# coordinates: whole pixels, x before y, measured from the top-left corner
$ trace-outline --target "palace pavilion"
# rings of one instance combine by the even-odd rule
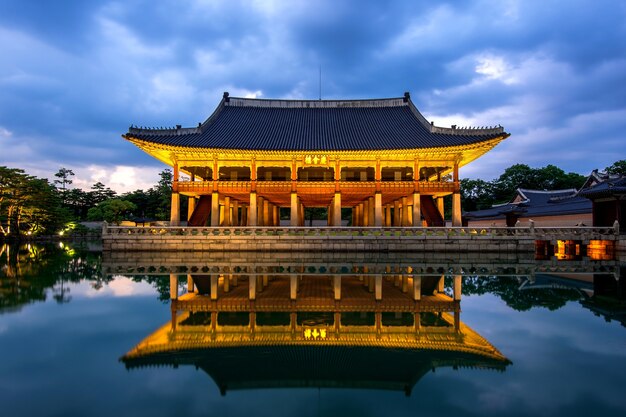
[[[444,196],[452,195],[452,226],[461,226],[461,208],[459,168],[486,153],[509,135],[501,126],[486,128],[444,128],[427,121],[414,105],[408,92],[398,98],[357,100],[290,100],[237,98],[226,93],[214,112],[205,122],[191,128],[154,129],[131,127],[123,137],[157,159],[173,168],[171,225],[180,225],[180,194],[188,197],[187,225],[192,226],[280,226],[280,207],[289,212],[290,226],[303,226],[305,208],[328,208],[328,226],[342,226],[342,208],[345,219],[351,208],[350,225],[355,226],[444,226]]]

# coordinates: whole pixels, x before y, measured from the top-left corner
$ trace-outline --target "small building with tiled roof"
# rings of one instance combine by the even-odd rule
[[[501,126],[485,128],[444,128],[427,121],[412,102],[408,93],[399,98],[356,100],[289,100],[236,98],[226,92],[211,117],[192,128],[149,129],[132,126],[123,137],[154,157],[173,168],[173,185],[171,224],[180,224],[179,198],[181,194],[189,198],[188,225],[243,225],[265,226],[280,224],[280,207],[290,208],[290,225],[303,225],[305,207],[328,207],[328,225],[341,225],[341,209],[352,208],[351,225],[370,226],[443,225],[443,196],[453,195],[452,224],[461,225],[460,191],[458,169],[487,152],[509,135]]]
[[[593,221],[593,226],[612,226],[616,220],[621,225],[624,225],[626,221],[626,176],[620,175],[612,175],[594,170],[579,192],[580,196],[588,199],[592,201]],[[621,233],[625,233],[626,229],[622,226]]]
[[[523,223],[533,219],[536,226],[561,226],[592,225],[592,206],[591,201],[578,195],[577,189],[556,190],[550,191],[523,189],[519,188],[510,202],[482,210],[467,212],[462,215],[469,226],[514,226],[519,221]]]

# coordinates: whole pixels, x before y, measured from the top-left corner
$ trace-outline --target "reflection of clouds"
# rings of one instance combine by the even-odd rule
[[[5,333],[8,329],[8,324],[4,323],[0,323],[0,334]]]
[[[144,282],[135,282],[124,276],[116,275],[112,281],[98,289],[93,288],[92,283],[84,281],[72,288],[72,295],[75,296],[88,298],[105,297],[124,297],[137,296],[154,295],[156,291],[152,285]]]

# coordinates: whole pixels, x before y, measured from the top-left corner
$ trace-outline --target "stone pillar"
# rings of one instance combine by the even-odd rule
[[[461,300],[462,282],[462,275],[455,275],[454,278],[453,288],[454,298],[455,301],[459,301]]]
[[[334,196],[333,203],[333,214],[332,225],[336,227],[340,227],[342,225],[341,216],[341,193],[336,191]]]
[[[231,220],[231,210],[230,197],[225,197],[224,200],[224,210],[223,208],[224,216],[222,225],[225,226],[230,226],[232,225]]]
[[[382,199],[382,195],[380,192],[376,192],[374,198],[374,226],[377,227],[381,227],[383,226],[383,222]]]
[[[413,196],[413,220],[412,225],[416,227],[420,227],[422,226],[421,215],[421,201],[420,197],[421,197],[419,193],[414,193]]]
[[[290,276],[290,299],[292,300],[296,300],[297,298],[298,284],[298,276],[294,274],[293,274],[291,275]]]
[[[299,215],[299,200],[296,192],[292,192],[291,194],[290,209],[290,226],[299,226],[300,222]]]
[[[196,201],[195,197],[191,196],[189,197],[188,198],[188,205],[187,220],[188,222],[191,218],[195,209],[195,205]]]
[[[452,226],[458,227],[462,226],[461,203],[461,197],[460,192],[454,192],[452,198]]]
[[[193,278],[191,274],[187,274],[187,293],[194,293],[194,283]]]
[[[402,217],[401,222],[403,227],[410,226],[409,221],[408,197],[402,197]]]
[[[248,218],[248,226],[257,226],[257,193],[255,192],[251,192],[250,195],[249,215]]]
[[[216,227],[214,226],[219,226],[219,193],[216,191],[212,193],[211,210],[211,226]]]
[[[179,295],[178,288],[178,278],[176,274],[170,274],[170,299],[175,300],[177,300]]]
[[[211,293],[210,296],[211,300],[217,300],[218,289],[218,285],[219,275],[214,274],[210,276],[210,289]]]
[[[171,205],[170,226],[180,226],[180,194],[177,192],[172,192],[171,199]]]
[[[333,278],[334,298],[336,301],[341,300],[341,275],[334,275]]]
[[[393,222],[393,226],[397,227],[401,225],[400,206],[400,202],[399,200],[395,200],[393,204],[394,204]]]
[[[249,300],[255,300],[256,298],[256,276],[250,275],[248,276],[249,290]]]
[[[417,275],[413,275],[413,280],[412,299],[416,301],[421,300],[421,276]]]
[[[368,198],[368,220],[369,218],[368,226],[374,226],[375,222],[375,205],[374,198],[373,196]]]
[[[378,274],[374,276],[375,282],[375,300],[379,301],[382,300],[382,274]]]

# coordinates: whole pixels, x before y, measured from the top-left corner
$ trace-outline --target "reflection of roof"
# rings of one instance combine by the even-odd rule
[[[181,326],[173,333],[169,323],[149,336],[121,359],[128,368],[150,366],[191,364],[201,368],[213,378],[222,393],[230,389],[273,387],[348,387],[405,390],[408,394],[416,382],[428,371],[443,366],[477,367],[504,370],[510,362],[494,347],[474,331],[461,323],[461,333],[455,332],[453,327],[438,327],[431,331],[423,327],[418,335],[412,330],[403,331],[399,328],[377,335],[375,326],[355,326],[348,330],[343,328],[338,337],[329,331],[324,339],[309,340],[300,332],[292,333],[289,326],[264,326],[263,330],[253,332],[246,326],[228,326],[213,333],[202,326]],[[184,314],[177,319],[179,323],[188,315]]]
[[[548,216],[591,213],[592,205],[589,200],[578,196],[575,189],[547,191],[522,189],[518,189],[516,195],[509,203],[492,207],[487,209],[464,213],[467,218],[483,219],[502,218],[508,213],[532,217]]]
[[[427,148],[466,145],[509,136],[501,127],[477,129],[453,129],[436,127],[427,122],[412,103],[408,94],[400,98],[365,100],[275,100],[236,98],[226,94],[215,111],[205,122],[194,128],[150,129],[131,127],[124,137],[165,145],[198,148],[266,150],[371,150]]]

